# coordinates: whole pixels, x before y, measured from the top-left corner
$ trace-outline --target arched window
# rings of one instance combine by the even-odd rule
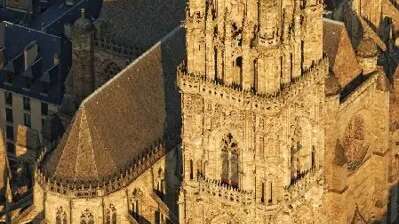
[[[104,74],[107,80],[111,78],[115,75],[121,70],[118,65],[113,62],[111,62],[105,67],[104,72]]]
[[[300,157],[300,152],[303,147],[302,138],[303,133],[302,132],[302,128],[298,125],[294,130],[293,136],[291,138],[291,160],[290,158],[291,164],[291,180],[294,181],[298,179],[300,175],[301,170]]]
[[[163,199],[165,195],[166,192],[165,187],[165,176],[164,172],[161,167],[158,171],[158,176],[155,183],[155,190],[159,197]]]
[[[243,59],[240,55],[239,57],[237,57],[234,64],[236,69],[236,75],[235,80],[236,84],[240,85],[242,88],[243,80]]]
[[[228,184],[234,187],[238,187],[239,179],[239,153],[238,146],[236,141],[230,133],[223,138],[222,143],[221,155],[222,167],[221,179],[223,183]]]
[[[103,85],[105,83],[119,72],[122,69],[114,62],[103,62],[103,64],[106,64],[103,70],[99,72],[96,77],[96,85],[99,86]]]
[[[67,215],[62,206],[58,208],[57,207],[56,216],[56,224],[67,224]]]
[[[261,184],[261,203],[264,203],[265,201],[265,184],[263,181]]]
[[[140,215],[141,208],[140,207],[140,201],[143,195],[143,192],[139,189],[134,189],[132,194],[131,201],[131,212],[132,216],[136,219],[139,219]]]
[[[312,169],[316,167],[316,151],[314,146],[312,146],[311,159],[311,167]]]
[[[106,211],[106,224],[116,224],[117,222],[116,208],[115,208],[113,204],[110,204]]]
[[[94,217],[92,213],[87,209],[82,212],[80,224],[92,224],[96,223],[94,221]]]

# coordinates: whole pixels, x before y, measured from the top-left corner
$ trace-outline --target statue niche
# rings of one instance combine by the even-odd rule
[[[229,132],[222,140],[221,151],[222,170],[221,175],[221,179],[222,183],[230,185],[237,188],[238,187],[239,179],[239,151],[237,142]]]

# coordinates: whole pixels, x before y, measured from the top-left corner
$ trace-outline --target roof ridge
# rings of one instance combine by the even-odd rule
[[[94,148],[92,136],[90,129],[90,126],[87,117],[87,112],[85,108],[85,107],[80,108],[81,111],[80,120],[80,122],[78,132],[78,147],[77,154],[77,158],[80,158],[82,154],[89,153],[83,149],[85,148],[81,147],[81,141],[81,140],[85,140],[82,142],[90,151],[88,156],[89,156],[93,157],[88,162],[92,165],[94,164],[93,169],[94,167],[93,171],[95,172],[95,176],[99,177],[98,176],[98,171],[94,155]],[[80,163],[75,163],[74,171],[77,173],[79,172],[77,168],[79,168]]]
[[[59,166],[63,163],[59,162],[62,161],[62,160],[65,155],[66,150],[64,149],[68,147],[67,146],[70,140],[71,136],[70,136],[73,132],[76,127],[76,122],[79,122],[80,124],[80,119],[78,119],[80,115],[81,111],[80,110],[76,112],[68,128],[64,134],[64,135],[57,147],[61,147],[63,148],[58,150],[61,150],[61,154],[56,162],[57,163],[55,168],[54,171],[53,176],[57,176],[57,171],[59,170]],[[73,161],[76,162],[76,160]],[[55,150],[57,150],[56,148]]]

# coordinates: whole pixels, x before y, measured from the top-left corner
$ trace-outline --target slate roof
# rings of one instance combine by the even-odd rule
[[[101,34],[104,38],[109,39],[123,46],[136,47],[140,49],[148,49],[177,26],[184,20],[185,14],[186,0],[148,0],[142,1],[120,0],[104,0],[98,21],[103,23]]]
[[[67,5],[65,0],[49,0],[48,7],[44,11],[33,16],[25,15],[18,15],[22,13],[4,8],[0,8],[0,42],[0,48],[4,52],[0,52],[1,62],[5,65],[0,71],[0,88],[1,88],[54,104],[61,104],[64,93],[64,82],[72,64],[71,42],[64,35],[65,24],[73,24],[75,20],[79,18],[81,9],[85,8],[89,18],[93,20],[98,17],[101,8],[102,0],[78,0],[72,5]],[[39,55],[37,59],[30,67],[25,70],[24,65],[24,48],[33,42],[34,40],[39,47]],[[4,85],[5,77],[12,77],[13,81],[10,85]],[[59,63],[55,65],[54,58],[57,54]],[[11,22],[3,21],[1,20],[10,20]]]
[[[69,6],[65,5],[65,0],[58,0],[57,2],[45,11],[32,21],[30,26],[34,29],[41,30],[56,35],[63,35],[64,31],[64,24],[73,24],[80,16],[82,7],[86,10],[88,17],[93,20],[98,17],[101,9],[102,4],[102,0],[81,0],[76,2],[73,6]]]
[[[324,34],[323,37],[323,49],[329,58],[330,65],[330,69],[337,79],[340,85],[343,87],[345,86],[358,76],[362,71],[360,66],[357,61],[356,56],[344,24],[344,23],[328,19],[323,19],[324,24],[323,29]]]
[[[180,124],[180,98],[175,86],[176,72],[177,65],[181,63],[185,55],[184,40],[184,34],[182,29],[178,28],[163,40],[137,59],[104,85],[83,101],[73,120],[56,149],[49,155],[44,164],[48,176],[71,181],[100,181],[118,173],[129,166],[132,161],[152,145],[167,136],[172,136],[171,144],[176,144],[178,140]]]
[[[70,43],[60,37],[19,25],[3,21],[0,24],[0,48],[3,48],[3,54],[5,66],[0,72],[0,88],[6,89],[15,92],[49,102],[57,104],[61,102],[63,95],[63,83],[71,65],[71,54]],[[23,53],[26,46],[33,42],[37,43],[39,50],[39,54],[34,63],[26,70],[24,68],[24,58]],[[4,84],[6,76],[12,76],[13,80],[12,85],[8,85]],[[32,82],[30,89],[24,89],[26,80]],[[47,85],[49,88],[47,95],[43,95],[43,85]],[[57,54],[59,58],[60,64],[54,64],[54,58]]]

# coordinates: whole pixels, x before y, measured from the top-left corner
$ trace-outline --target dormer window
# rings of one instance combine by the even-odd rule
[[[38,58],[39,53],[39,49],[38,45],[36,41],[33,41],[25,47],[24,52],[24,67],[26,71],[31,65],[35,63],[37,58]]]

